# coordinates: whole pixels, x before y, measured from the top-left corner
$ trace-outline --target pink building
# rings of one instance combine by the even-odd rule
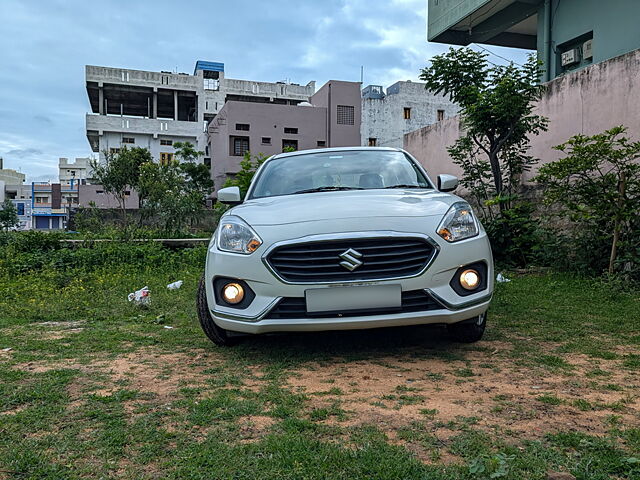
[[[628,126],[628,135],[635,140],[640,139],[640,96],[634,93],[640,91],[640,49],[556,78],[546,84],[547,91],[536,107],[536,113],[546,116],[549,120],[548,131],[532,138],[530,154],[539,159],[541,164],[557,160],[561,154],[552,147],[565,142],[575,134],[593,135],[618,125]],[[461,117],[453,117],[404,135],[404,148],[417,158],[432,176],[444,173],[460,175],[460,168],[453,164],[447,152],[447,147],[453,144],[461,134]],[[536,168],[526,174],[527,181],[537,174]]]
[[[240,162],[247,150],[256,155],[261,153],[267,156],[282,152],[286,148],[297,150],[339,146],[360,146],[360,122],[361,116],[360,83],[333,80],[328,82],[309,98],[309,102],[282,104],[252,101],[227,101],[218,114],[210,123],[208,129],[212,177],[217,191],[223,185],[227,178],[237,173],[240,168]]]

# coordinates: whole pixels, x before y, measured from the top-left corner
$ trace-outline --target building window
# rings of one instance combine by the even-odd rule
[[[411,119],[411,108],[409,107],[404,107],[403,111],[403,115],[405,120]]]
[[[44,204],[48,203],[48,197],[36,196],[35,199],[35,203],[44,203]]]
[[[209,78],[205,78],[204,81],[204,89],[207,90],[218,90],[219,86],[219,80],[217,79]]]
[[[119,148],[112,148],[114,147],[110,148],[110,150],[109,150],[111,154],[119,154],[121,149]]]
[[[298,128],[288,127],[284,127],[284,133],[287,134],[298,134]]]
[[[208,167],[209,169],[211,166],[211,158],[204,158],[204,165]]]
[[[134,144],[135,142],[135,138],[131,137],[123,137],[122,139],[122,143],[127,144]]]
[[[369,147],[373,147],[377,146],[377,138],[371,137],[368,140],[368,145]]]
[[[298,150],[298,140],[284,139],[282,141],[282,147],[283,151],[287,150],[291,150],[295,151]]]
[[[444,110],[440,109],[438,110],[437,111],[437,121],[441,121],[444,120],[445,112]]]
[[[165,146],[172,146],[173,142],[172,140],[164,139],[160,139],[160,145]]]
[[[354,125],[354,106],[341,105],[337,105],[337,124],[346,125]]]
[[[235,156],[244,156],[249,150],[249,137],[231,137],[231,150],[230,155]]]
[[[317,143],[317,147],[326,147],[326,141],[324,140],[318,140]]]
[[[160,164],[163,165],[167,165],[174,161],[174,153],[162,152],[160,154]]]
[[[96,192],[94,193],[99,194],[104,194],[104,191],[102,190],[96,190]]]
[[[237,123],[235,126],[236,130],[241,131],[248,131],[250,130],[250,126],[249,124],[245,124]]]
[[[261,144],[266,145],[271,145],[271,137],[262,137],[261,140]]]

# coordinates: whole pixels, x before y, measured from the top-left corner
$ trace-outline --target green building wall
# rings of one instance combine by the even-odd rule
[[[544,19],[545,7],[542,1],[538,15],[538,31],[537,40],[539,57],[543,62],[549,57],[548,79],[554,78],[568,71],[573,71],[593,63],[598,63],[640,48],[640,0],[551,0],[548,10],[550,14],[549,24],[551,35],[551,55],[549,55],[544,40]],[[589,61],[582,59],[579,64],[562,68],[560,58],[562,52],[574,46],[580,46],[587,38],[592,38],[593,58]]]
[[[538,20],[536,41],[538,56],[545,64],[546,73],[544,79],[549,80],[568,72],[621,55],[640,48],[640,0],[517,0],[508,6],[525,14],[538,4]],[[460,31],[455,32],[448,29],[465,18],[473,18],[476,11],[484,6],[498,5],[498,0],[428,0],[427,39],[444,42],[464,45],[473,40],[473,35],[465,40]],[[572,48],[582,48],[583,42],[592,38],[593,58],[587,59],[581,58],[580,62],[563,68],[560,59],[562,53]],[[500,42],[485,42],[515,47],[520,45]],[[505,22],[500,31],[506,30],[514,24]],[[494,20],[501,19],[501,10],[496,11]]]

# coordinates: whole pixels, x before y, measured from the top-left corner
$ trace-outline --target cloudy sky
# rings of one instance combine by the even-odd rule
[[[0,154],[5,160],[5,168],[19,169],[28,175],[28,181],[57,180],[57,157],[78,157],[91,155],[84,128],[84,115],[90,110],[84,83],[84,64],[157,71],[167,70],[192,73],[197,59],[224,62],[227,78],[267,81],[287,80],[303,84],[315,79],[318,87],[328,79],[360,81],[360,67],[364,65],[364,84],[388,85],[398,80],[416,80],[420,68],[426,65],[430,57],[446,50],[448,46],[426,42],[426,0],[280,0],[258,1],[184,0],[179,2],[160,0],[0,0]],[[523,63],[527,52],[496,47],[489,47],[495,54]],[[491,57],[492,61],[503,63],[499,57]]]

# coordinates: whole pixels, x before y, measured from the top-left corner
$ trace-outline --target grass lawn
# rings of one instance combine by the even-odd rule
[[[248,338],[235,348],[220,349],[207,341],[195,317],[194,299],[204,248],[149,262],[146,268],[125,263],[90,269],[73,268],[71,261],[56,270],[49,267],[22,273],[0,272],[0,478],[33,479],[113,478],[238,479],[546,479],[548,472],[569,472],[579,479],[640,478],[640,295],[614,295],[600,282],[558,274],[508,275],[513,282],[498,285],[485,339],[474,345],[453,344],[441,327],[425,327],[301,335],[279,335]],[[125,300],[128,293],[147,284],[153,293],[149,308],[136,307]],[[166,290],[167,283],[184,279],[181,290]]]

